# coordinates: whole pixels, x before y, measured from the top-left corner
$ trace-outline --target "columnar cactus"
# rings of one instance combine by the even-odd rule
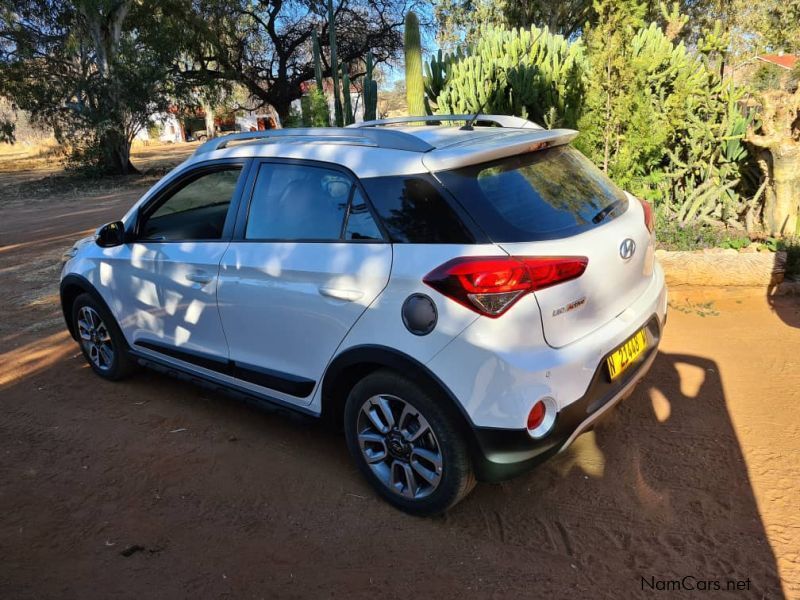
[[[313,58],[315,70],[315,80],[317,89],[322,90],[323,88],[323,73],[321,59],[321,51],[317,31],[315,27],[312,32],[312,44]]]
[[[339,67],[337,57],[337,51],[335,31],[335,24],[333,4],[333,0],[328,0],[327,4],[328,12],[328,22],[330,46],[330,63],[333,86],[335,121],[336,127],[342,127],[344,123],[342,104],[339,89]]]
[[[424,83],[422,69],[422,63],[419,21],[414,12],[409,12],[405,18],[404,47],[405,55],[406,92],[409,115],[417,116],[426,114],[424,99]]]
[[[579,42],[570,43],[563,36],[551,34],[546,28],[515,29],[493,28],[482,29],[480,37],[468,56],[451,59],[445,70],[446,76],[440,91],[435,96],[437,113],[474,113],[483,105],[483,113],[513,114],[528,118],[551,127],[561,125],[574,127],[581,112],[583,93],[583,75],[585,68],[583,45]],[[436,62],[432,61],[429,78],[430,94],[434,94],[436,85],[442,69],[438,57]]]
[[[364,78],[363,87],[364,117],[365,121],[373,120],[377,118],[377,82],[373,79],[374,61],[372,52],[368,52],[366,60],[366,73]]]
[[[342,88],[344,105],[343,106],[343,119],[344,125],[349,125],[355,122],[352,104],[350,90],[350,80],[347,65],[343,64],[342,67]]]
[[[428,114],[432,114],[436,104],[436,100],[444,88],[446,83],[450,76],[453,64],[465,58],[460,47],[456,53],[448,53],[444,54],[440,48],[437,55],[432,56],[429,63],[423,63],[424,71],[425,107]]]

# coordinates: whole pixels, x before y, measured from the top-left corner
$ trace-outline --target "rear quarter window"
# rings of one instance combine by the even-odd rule
[[[462,244],[475,242],[475,235],[464,223],[461,217],[448,202],[440,188],[440,184],[430,175],[413,175],[370,178],[361,180],[364,186],[375,210],[389,235],[392,242],[399,243],[455,243]]]
[[[572,236],[596,227],[615,218],[627,209],[628,203],[626,195],[585,157],[576,150],[565,145],[540,151],[435,174],[494,242],[518,242],[544,240]]]

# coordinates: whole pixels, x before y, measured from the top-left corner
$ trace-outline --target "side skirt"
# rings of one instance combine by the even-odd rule
[[[315,421],[319,420],[320,414],[304,407],[298,406],[280,399],[253,391],[238,385],[222,381],[209,375],[197,373],[185,367],[175,365],[171,362],[140,353],[134,349],[129,349],[130,355],[136,358],[139,364],[159,372],[212,390],[221,392],[259,408],[265,408],[293,416],[302,415],[306,417],[312,417]]]

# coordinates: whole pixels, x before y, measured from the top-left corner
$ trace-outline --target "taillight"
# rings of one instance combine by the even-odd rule
[[[424,282],[444,295],[481,314],[491,317],[498,317],[508,310],[517,300],[527,293],[580,277],[586,269],[589,260],[585,257],[462,257],[453,259],[436,268],[423,278]]]
[[[641,203],[644,213],[644,221],[647,228],[651,234],[654,230],[654,215],[652,206],[649,202],[639,199],[640,204]]]

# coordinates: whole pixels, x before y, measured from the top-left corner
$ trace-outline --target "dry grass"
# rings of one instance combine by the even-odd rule
[[[197,147],[198,143],[136,143],[132,150],[132,161],[141,174],[92,178],[78,174],[65,172],[63,166],[63,148],[51,140],[36,144],[0,145],[0,205],[7,207],[20,202],[45,201],[98,194],[115,190],[124,187],[149,186],[191,154]]]

